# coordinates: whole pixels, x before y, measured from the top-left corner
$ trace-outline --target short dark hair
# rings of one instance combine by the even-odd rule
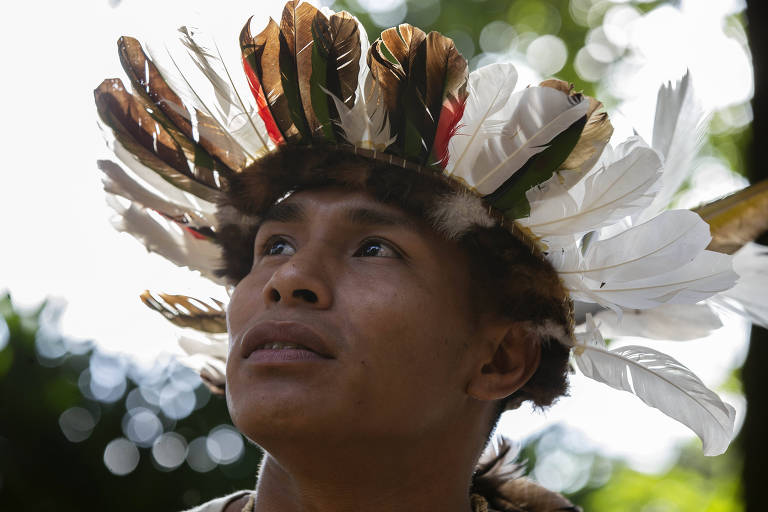
[[[556,272],[531,240],[518,227],[500,217],[495,227],[476,227],[461,235],[456,241],[469,257],[472,301],[480,310],[493,312],[515,321],[526,322],[534,327],[553,326],[561,333],[560,339],[547,333],[547,329],[537,329],[541,352],[540,364],[531,378],[522,388],[499,403],[497,418],[504,410],[516,408],[528,400],[540,408],[550,405],[566,392],[569,348],[560,341],[573,334],[572,305]],[[461,191],[461,186],[431,169],[413,170],[362,157],[348,151],[315,146],[285,146],[257,161],[225,183],[225,194],[220,202],[219,209],[233,208],[242,215],[257,218],[287,192],[327,187],[339,187],[351,190],[364,190],[383,203],[395,205],[416,218],[427,219],[436,198]],[[247,225],[232,223],[222,225],[216,238],[223,249],[224,266],[219,273],[233,283],[238,282],[248,274],[252,265],[254,239],[258,230],[258,224]]]

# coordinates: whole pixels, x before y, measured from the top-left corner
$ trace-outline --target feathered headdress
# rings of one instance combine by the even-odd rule
[[[352,16],[292,0],[286,4],[279,24],[273,20],[254,36],[249,19],[239,36],[242,70],[229,68],[215,43],[189,28],[181,28],[177,48],[149,49],[151,58],[137,40],[123,36],[117,44],[133,93],[118,79],[105,80],[95,91],[95,101],[110,146],[121,163],[100,161],[105,190],[118,214],[116,226],[141,240],[147,248],[218,283],[227,284],[215,271],[221,266],[220,238],[228,229],[257,228],[260,212],[286,190],[254,191],[253,207],[239,208],[222,199],[251,164],[285,146],[323,146],[440,177],[455,185],[455,197],[437,201],[430,215],[442,233],[455,238],[478,226],[504,225],[526,233],[558,273],[572,300],[600,305],[620,317],[623,311],[673,311],[701,316],[701,300],[719,300],[765,324],[768,318],[763,302],[747,301],[750,292],[725,297],[736,281],[730,254],[767,228],[768,191],[764,183],[697,211],[663,209],[684,177],[703,126],[704,113],[696,108],[688,78],[660,89],[652,147],[636,136],[614,147],[609,144],[613,129],[600,103],[556,79],[519,90],[515,68],[510,64],[492,64],[468,74],[467,64],[448,37],[405,24],[385,30],[371,46],[362,25]],[[734,411],[677,360],[642,346],[608,349],[591,315],[585,333],[562,333],[559,340],[571,348],[575,363],[586,376],[632,393],[693,429],[703,440],[705,454],[723,453],[732,436]],[[147,292],[142,300],[177,325],[206,333],[205,340],[183,337],[180,343],[188,353],[206,357],[200,373],[214,387],[222,384],[226,345],[223,303]],[[752,251],[750,271],[761,278],[760,251]]]

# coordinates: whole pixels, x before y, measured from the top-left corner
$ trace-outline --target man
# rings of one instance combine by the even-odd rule
[[[627,219],[650,205],[663,165],[657,153],[636,137],[604,153],[612,129],[599,103],[556,79],[515,91],[517,73],[511,64],[496,64],[467,74],[467,64],[449,38],[405,25],[386,30],[370,47],[362,26],[348,13],[325,13],[307,3],[287,2],[280,25],[272,21],[254,37],[249,19],[240,36],[242,60],[253,103],[231,82],[232,72],[187,29],[182,29],[183,50],[216,91],[216,99],[204,98],[169,66],[149,59],[137,41],[121,37],[119,55],[137,93],[129,94],[119,80],[107,80],[95,91],[99,114],[128,173],[114,163],[102,163],[108,191],[130,200],[124,226],[153,250],[229,286],[227,370],[205,367],[201,373],[211,386],[225,391],[234,425],[266,451],[255,492],[214,501],[198,510],[317,511],[452,510],[571,510],[566,500],[521,481],[500,478],[498,461],[476,472],[476,463],[501,412],[528,400],[543,408],[565,392],[569,354],[586,375],[633,393],[699,432],[706,454],[723,452],[732,434],[733,411],[678,362],[639,346],[619,354],[607,350],[596,328],[574,337],[572,297],[618,310],[642,309],[670,303],[694,303],[734,284],[729,256],[708,251],[709,227],[692,212],[667,212],[634,227]],[[224,331],[217,311],[165,296],[165,305],[148,297],[145,302],[177,323],[213,334]],[[190,351],[222,356],[217,346],[197,344]]]
[[[325,186],[296,192],[267,211],[255,237],[251,269],[233,291],[228,312],[230,354],[227,365],[227,400],[235,426],[266,451],[259,477],[254,510],[470,510],[470,486],[477,462],[499,413],[502,401],[526,385],[539,367],[543,340],[523,323],[488,307],[488,289],[495,281],[481,275],[478,259],[491,259],[439,234],[423,217],[409,214],[400,207],[377,200],[370,192]],[[529,391],[543,405],[564,389],[566,353],[556,342],[547,352],[547,367],[557,365],[560,375]],[[350,161],[371,168],[374,164],[342,155],[324,158],[336,167]],[[530,257],[532,272],[556,274]],[[530,250],[518,242],[517,250],[523,260]],[[403,171],[390,181],[409,179]]]

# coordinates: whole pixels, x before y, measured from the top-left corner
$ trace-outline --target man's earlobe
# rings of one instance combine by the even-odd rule
[[[540,338],[536,334],[525,328],[523,323],[518,322],[511,325],[498,340],[491,358],[482,363],[472,377],[467,386],[467,393],[478,400],[489,401],[502,399],[510,395],[522,387],[532,377],[539,365],[541,356]]]

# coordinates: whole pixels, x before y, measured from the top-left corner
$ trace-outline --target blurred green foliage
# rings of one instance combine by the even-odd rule
[[[140,458],[137,468],[123,477],[112,474],[104,464],[104,450],[110,441],[123,436],[123,422],[127,411],[123,399],[106,404],[83,396],[77,381],[89,364],[93,349],[77,354],[68,354],[55,361],[42,359],[35,346],[45,305],[32,311],[19,312],[14,308],[9,295],[0,296],[0,327],[8,325],[5,337],[0,329],[0,455],[0,510],[47,510],[68,511],[97,510],[124,511],[149,510],[180,510],[235,490],[252,488],[261,454],[257,446],[246,444],[244,456],[232,464],[219,466],[206,473],[197,472],[185,463],[173,470],[165,469],[156,463],[149,448],[139,448]],[[229,421],[224,399],[212,397],[207,404],[182,420],[173,421],[159,413],[166,431],[172,430],[189,440],[208,434],[212,428]],[[97,423],[91,434],[83,441],[75,443],[68,441],[59,425],[61,414],[72,406],[80,406],[94,413]],[[125,395],[137,386],[134,382],[129,382]]]

